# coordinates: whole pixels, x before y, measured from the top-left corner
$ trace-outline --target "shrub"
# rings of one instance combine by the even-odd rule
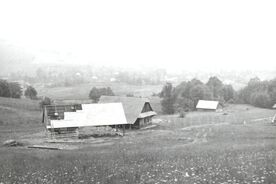
[[[181,112],[180,110],[179,117],[180,118],[185,118],[186,114],[183,110]]]
[[[37,92],[34,87],[30,86],[29,85],[25,91],[24,95],[28,98],[33,99],[37,99]]]
[[[250,97],[251,104],[258,107],[265,108],[270,108],[272,106],[271,101],[269,94],[268,94],[265,92],[255,92],[257,93],[253,93]]]
[[[0,120],[0,125],[4,125],[5,124],[4,121]]]
[[[22,89],[19,83],[15,82],[11,82],[9,83],[10,97],[13,98],[20,98],[22,94]]]
[[[10,97],[9,83],[5,80],[0,79],[0,96],[3,97]]]
[[[233,98],[230,99],[226,102],[229,104],[234,104],[235,102]]]
[[[44,105],[51,105],[52,101],[49,97],[44,97],[39,104],[40,104],[40,106],[42,109]]]
[[[130,93],[126,94],[127,97],[134,97],[134,94]]]

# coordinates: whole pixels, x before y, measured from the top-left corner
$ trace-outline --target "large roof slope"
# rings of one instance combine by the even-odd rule
[[[106,104],[82,104],[82,110],[78,110],[75,112],[64,112],[64,119],[60,120],[52,120],[51,123],[51,127],[53,128],[74,127],[95,126],[115,125],[122,124],[127,124],[126,118],[124,112],[123,107],[121,103],[108,103]]]
[[[145,98],[133,97],[112,96],[101,96],[99,103],[111,103],[120,102],[124,105],[123,106],[128,123],[133,124],[139,116],[141,113],[146,102],[149,102],[149,99]]]
[[[216,110],[218,106],[219,102],[217,101],[200,100],[199,100],[196,107],[198,109],[205,109]]]

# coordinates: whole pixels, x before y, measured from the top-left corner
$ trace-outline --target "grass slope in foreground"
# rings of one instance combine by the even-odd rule
[[[227,108],[228,116],[221,113],[206,113],[194,112],[189,114],[183,120],[175,116],[158,116],[162,121],[156,129],[130,132],[124,137],[110,140],[112,144],[87,145],[85,148],[72,151],[56,151],[34,150],[23,148],[8,148],[0,147],[0,182],[7,183],[274,183],[276,179],[276,126],[269,125],[266,120],[254,121],[275,114],[272,110],[261,109],[248,106],[233,105]],[[242,123],[246,119],[246,126]]]

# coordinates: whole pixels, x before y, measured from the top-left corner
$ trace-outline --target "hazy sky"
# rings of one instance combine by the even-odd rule
[[[80,63],[86,62],[130,66],[142,65],[149,66],[156,65],[173,69],[186,68],[184,69],[195,68],[204,69],[208,68],[265,69],[276,68],[276,1],[233,0],[229,1],[219,0],[215,1],[207,0],[178,1],[146,0],[133,1],[129,0],[123,1],[117,0],[83,1],[79,0],[73,1],[66,0],[44,1],[35,0],[31,1],[0,0],[0,38],[12,41],[30,48],[56,50],[63,52],[71,51]]]

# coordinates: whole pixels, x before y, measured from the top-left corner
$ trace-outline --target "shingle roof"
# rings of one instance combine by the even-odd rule
[[[219,102],[217,101],[211,101],[203,100],[199,100],[196,107],[198,109],[205,109],[216,110],[218,106]]]
[[[126,118],[124,112],[123,107],[121,103],[107,103],[105,104],[82,104],[82,110],[78,110],[75,112],[64,112],[64,119],[60,120],[51,120],[51,125],[47,128],[55,128],[74,127],[95,126],[115,125],[122,124],[127,124]]]
[[[149,104],[149,99],[145,98],[133,97],[112,96],[101,96],[99,102],[100,103],[109,103],[120,102],[124,105],[123,106],[125,112],[126,118],[129,124],[133,124],[139,116],[141,113],[145,104],[146,103],[148,102]]]
[[[64,119],[64,113],[67,112],[76,112],[76,110],[81,110],[82,108],[81,104],[75,104],[73,105],[48,105],[44,106],[44,107],[47,112],[47,116],[48,116],[50,120],[57,119]],[[45,123],[44,121],[45,111],[43,111],[43,117],[42,122]]]

